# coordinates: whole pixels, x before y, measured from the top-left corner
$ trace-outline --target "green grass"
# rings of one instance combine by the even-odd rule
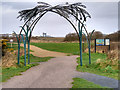
[[[14,43],[12,45],[12,49],[14,50],[18,50],[18,45]],[[10,49],[11,48],[11,44],[9,43],[7,43],[7,48]],[[24,49],[24,47],[20,46],[20,49]],[[35,52],[31,50],[30,50],[30,52]]]
[[[106,54],[95,53],[91,53],[91,63],[93,63],[89,65],[89,61],[88,54],[87,53],[83,53],[83,57],[82,55],[83,59],[82,62],[83,60],[83,66],[78,65],[77,68],[76,66],[77,71],[84,72],[94,73],[95,74],[105,76],[116,79],[118,79],[118,70],[113,70],[112,68],[108,68],[111,66],[109,66],[105,68],[102,68],[98,65],[100,64],[96,64],[96,60],[99,59],[107,60],[106,59]],[[77,60],[77,63],[80,63],[80,58],[77,58],[78,62]]]
[[[91,53],[91,63],[95,63],[97,59],[106,59],[107,55],[106,57],[106,54],[100,53]],[[87,53],[83,53],[82,56],[82,60],[83,58],[82,63],[85,64],[89,64],[89,54]],[[77,62],[80,63],[80,59],[79,57]]]
[[[31,65],[23,66],[24,65],[16,67],[2,68],[2,82],[4,82],[11,78],[12,77],[17,75],[21,75],[21,72],[23,72],[32,67],[37,65],[39,64],[29,64]]]
[[[24,58],[22,55],[20,61],[20,65],[19,65],[16,67],[2,68],[2,82],[4,82],[11,78],[12,77],[17,75],[21,75],[21,72],[23,72],[30,68],[34,66],[39,65],[38,63],[33,63],[36,62],[43,62],[47,61],[53,57],[44,57],[40,58],[42,57],[38,57],[31,55],[30,56],[31,63],[32,63],[34,64],[29,64],[28,66],[28,63],[25,67],[24,64]]]
[[[37,57],[31,54],[30,55],[30,61],[31,63],[38,62],[45,62],[54,57]],[[21,56],[21,60],[20,61],[24,61],[24,56]],[[23,63],[24,63],[25,62],[23,62]]]
[[[12,49],[15,50],[19,49],[18,48],[17,44],[12,43],[14,44],[12,44]],[[7,43],[7,48],[11,48],[11,43]],[[20,48],[23,49],[22,45]]]
[[[106,87],[103,87],[99,85],[95,84],[94,83],[81,78],[73,78],[74,81],[72,82],[73,86],[72,85],[73,90],[74,90],[74,88],[97,88],[95,89],[99,88],[104,88],[101,90],[114,90]],[[92,90],[93,89],[91,89],[91,90]],[[99,90],[100,89],[98,89],[98,90]]]
[[[30,44],[41,48],[44,49],[51,51],[54,51],[66,53],[71,53],[75,55],[78,55],[79,53],[79,43],[32,43]],[[85,47],[87,47],[87,45],[85,42]]]

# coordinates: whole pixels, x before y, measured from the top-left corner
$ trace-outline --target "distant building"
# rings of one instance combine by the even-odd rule
[[[48,34],[43,32],[43,36],[41,37],[53,37],[49,35],[46,35]]]
[[[0,34],[0,37],[12,37],[12,34]]]
[[[43,37],[46,37],[47,35],[48,34],[43,32]]]
[[[16,36],[15,34],[0,34],[0,38],[5,37],[9,38],[13,37],[17,37]],[[25,36],[24,33],[23,36]],[[18,33],[17,36],[19,35]]]

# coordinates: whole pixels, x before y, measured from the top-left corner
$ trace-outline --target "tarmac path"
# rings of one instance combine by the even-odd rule
[[[76,77],[83,78],[89,81],[93,82],[102,86],[113,88],[117,88],[118,86],[118,80],[117,80],[110,78],[98,75],[85,72],[80,72],[76,71],[76,65],[77,67],[76,58],[79,56],[65,56],[65,54],[62,55],[64,56],[58,56],[55,58],[50,59],[48,62],[43,62],[39,64],[41,65],[36,66],[31,68],[25,72],[21,73],[23,74],[19,76],[15,76],[10,79],[6,82],[2,83],[2,87],[5,88],[71,88],[72,86],[71,82],[72,83],[73,82],[72,78]],[[32,48],[30,49],[34,51]],[[40,48],[35,48],[38,49]],[[40,52],[39,54],[41,55]],[[44,54],[46,54],[45,52]]]
[[[71,88],[72,86],[71,82],[73,81],[72,79],[76,71],[76,63],[77,65],[76,60],[77,56],[63,56],[65,57],[61,57],[53,58],[47,62],[44,62],[37,66],[31,68],[25,72],[21,73],[23,74],[19,76],[15,76],[7,81],[8,82],[3,83],[3,88]]]

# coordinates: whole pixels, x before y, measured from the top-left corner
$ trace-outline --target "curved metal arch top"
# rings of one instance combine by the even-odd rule
[[[83,23],[85,20],[86,22],[86,18],[89,17],[91,17],[89,13],[85,10],[86,6],[84,5],[81,4],[83,3],[78,3],[68,4],[68,3],[60,5],[53,6],[47,3],[43,2],[38,2],[38,5],[32,9],[30,9],[19,11],[19,15],[20,14],[18,17],[18,18],[21,17],[21,21],[22,20],[24,19],[25,23],[23,26],[24,27],[28,22],[33,21],[30,26],[29,28],[31,28],[31,32],[29,37],[29,41],[31,36],[31,35],[34,28],[37,23],[41,18],[42,17],[48,12],[53,12],[61,16],[67,20],[72,26],[75,30],[78,35],[79,36],[78,32],[75,26],[71,20],[70,21],[70,17],[72,17],[82,25],[88,35],[89,35]],[[21,29],[20,33],[20,35],[22,31]],[[82,21],[83,19],[83,22]]]

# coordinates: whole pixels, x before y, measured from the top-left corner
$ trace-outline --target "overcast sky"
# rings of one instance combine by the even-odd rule
[[[92,18],[87,20],[87,29],[89,32],[93,30],[94,28],[97,31],[101,31],[102,33],[107,34],[112,33],[118,30],[118,2],[81,2],[88,7],[87,8],[86,10],[91,14]],[[12,33],[12,31],[19,33],[20,29],[19,25],[20,26],[24,24],[24,22],[17,19],[18,13],[18,11],[26,9],[35,7],[37,4],[37,2],[19,2],[12,0],[15,2],[8,2],[5,0],[7,2],[2,2],[1,6],[0,4],[0,10],[2,7],[2,32],[0,32],[1,33]],[[56,14],[52,13],[47,13],[38,23],[36,26],[32,35],[42,35],[43,32],[45,32],[49,35],[57,37],[64,37],[66,34],[75,32],[71,25],[63,18]],[[48,2],[53,5],[62,3],[64,2],[58,2],[54,0],[53,2]],[[79,1],[75,0],[77,1],[73,1],[73,3]],[[47,2],[50,0],[44,0]],[[71,1],[70,3],[72,3]]]

